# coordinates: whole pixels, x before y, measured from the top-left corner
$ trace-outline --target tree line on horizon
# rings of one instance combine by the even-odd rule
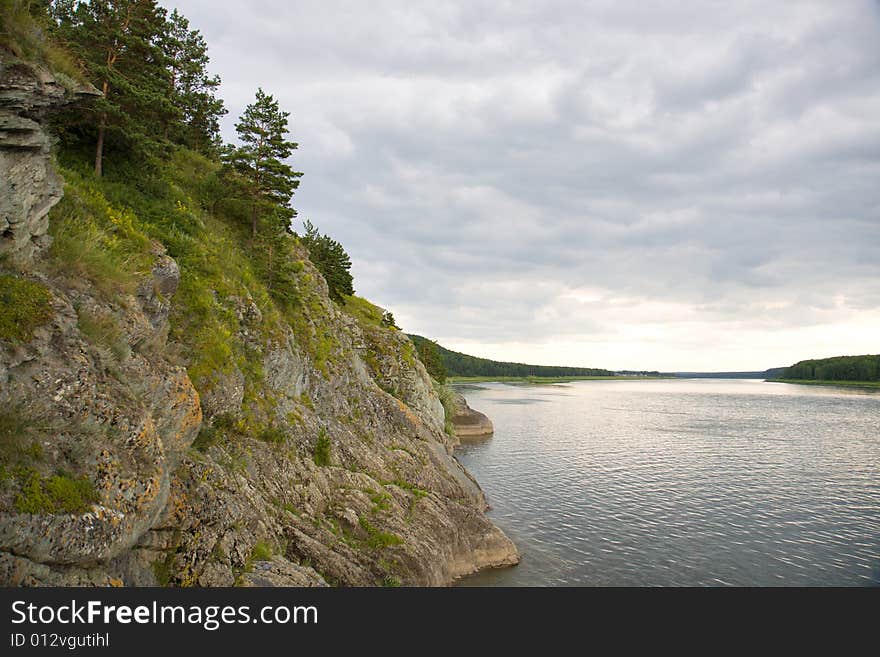
[[[498,361],[472,356],[447,349],[433,341],[422,336],[410,334],[409,336],[415,345],[422,361],[431,375],[442,383],[446,377],[527,377],[531,376],[544,377],[583,376],[612,376],[616,373],[605,369],[561,366],[550,366]]]
[[[801,361],[785,369],[780,376],[779,379],[802,380],[853,381],[875,382],[880,380],[880,355],[859,355],[857,356],[842,356],[820,359],[813,359]]]

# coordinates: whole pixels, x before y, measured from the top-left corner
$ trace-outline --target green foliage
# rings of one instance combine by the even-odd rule
[[[345,311],[356,319],[364,326],[370,326],[379,327],[383,326],[383,309],[373,304],[367,300],[361,297],[353,295],[343,295],[342,306]]]
[[[80,514],[90,510],[93,504],[98,501],[98,495],[92,482],[85,476],[76,478],[62,470],[47,479],[42,478],[34,469],[28,472],[20,492],[16,498],[14,505],[17,512],[31,514]]]
[[[444,432],[450,436],[455,436],[455,432],[453,420],[458,411],[457,405],[453,391],[448,386],[435,381],[434,388],[443,407],[444,411]]]
[[[50,233],[53,238],[50,254],[55,274],[74,284],[81,278],[88,279],[105,298],[112,299],[134,292],[138,281],[149,269],[152,258],[149,252],[151,242],[131,210],[123,206],[110,205],[98,182],[89,179],[76,170],[60,168],[65,180],[65,195],[50,212]]]
[[[441,384],[445,383],[447,376],[447,372],[439,353],[436,342],[425,339],[417,343],[417,351],[419,358],[430,376]]]
[[[39,283],[11,275],[0,275],[0,340],[17,343],[30,341],[35,329],[45,323],[52,317],[51,294],[45,286]]]
[[[173,555],[172,553],[151,563],[154,576],[159,587],[168,587],[171,583],[173,572],[172,573],[173,563]]]
[[[52,35],[53,23],[46,9],[46,2],[31,0],[1,0],[0,5],[0,48],[4,48],[22,59],[44,65],[54,72],[62,83],[83,82],[85,78],[75,59]]]
[[[350,272],[351,260],[340,243],[326,235],[319,234],[318,229],[307,220],[304,224],[304,233],[302,237],[302,242],[309,252],[309,258],[322,275],[327,283],[330,297],[341,304],[345,304],[347,297],[354,295],[353,280]]]
[[[381,323],[383,327],[399,330],[400,327],[397,326],[393,315],[391,312],[386,310],[382,313]]]
[[[18,466],[22,464],[31,464],[43,460],[43,448],[40,440],[45,438],[52,430],[51,422],[46,419],[45,413],[31,404],[20,402],[11,403],[7,401],[0,405],[0,463],[4,466]]]
[[[288,204],[298,186],[302,173],[294,171],[285,161],[299,145],[287,140],[289,112],[282,111],[274,97],[258,88],[254,103],[247,106],[235,126],[241,145],[227,149],[223,157],[246,182],[251,209],[251,220],[252,236],[258,235],[260,221],[270,219],[271,232],[283,232],[289,230],[289,223],[296,213]]]
[[[382,531],[373,526],[365,516],[359,516],[359,522],[360,526],[367,534],[367,539],[366,543],[369,548],[376,550],[394,546],[403,543],[403,539],[394,533]]]
[[[268,542],[262,541],[257,541],[254,545],[251,551],[249,559],[251,563],[258,561],[265,561],[271,559],[273,552],[272,546]]]
[[[389,501],[393,498],[390,494],[384,491],[375,491],[371,489],[366,491],[370,495],[370,499],[373,504],[373,506],[370,512],[375,513],[388,510],[390,508]]]
[[[107,348],[119,361],[126,359],[130,354],[130,349],[121,327],[114,317],[107,313],[95,313],[84,310],[78,310],[78,327],[91,343]]]
[[[77,127],[78,133],[69,129],[62,135],[65,140],[77,136],[95,144],[95,175],[102,176],[105,144],[112,144],[119,151],[136,152],[146,157],[162,153],[166,140],[164,127],[179,117],[172,101],[169,59],[162,47],[168,28],[165,11],[153,0],[117,0],[113,2],[99,1],[55,4],[54,11],[57,26],[55,31],[84,66],[87,76],[103,94],[93,102],[77,107],[66,114],[65,122],[69,128]]]
[[[448,377],[468,377],[477,376],[500,377],[526,377],[530,376],[547,377],[574,376],[614,376],[613,372],[604,369],[555,366],[530,365],[521,363],[503,362],[480,358],[449,350],[434,342],[435,347],[446,370]],[[416,335],[408,335],[419,349],[423,343],[430,342],[427,338]]]
[[[880,381],[880,355],[860,355],[858,356],[843,356],[821,359],[801,361],[785,369],[779,379],[870,382]]]
[[[271,425],[262,429],[262,430],[258,432],[257,437],[260,440],[272,444],[281,444],[285,442],[287,438],[287,435],[283,428],[275,425]]]
[[[313,454],[314,463],[318,466],[329,466],[331,463],[331,442],[325,428],[321,427],[319,434],[314,447]]]
[[[170,72],[171,98],[179,119],[168,126],[166,133],[174,142],[204,153],[217,151],[220,143],[220,118],[227,113],[222,100],[215,97],[220,84],[219,75],[210,76],[207,71],[209,61],[206,42],[198,30],[191,30],[187,19],[174,9],[168,19],[167,28],[162,40],[162,48],[167,59]]]

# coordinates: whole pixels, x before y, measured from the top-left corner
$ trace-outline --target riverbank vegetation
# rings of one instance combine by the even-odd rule
[[[813,385],[857,388],[876,389],[880,390],[880,381],[854,381],[832,380],[785,379],[776,378],[767,380],[768,382],[781,383],[804,385]]]
[[[801,361],[785,369],[775,380],[794,382],[871,383],[880,382],[880,355],[859,355],[857,356],[841,356],[822,359],[814,359]]]
[[[479,377],[486,381],[508,378],[517,379],[529,377],[579,377],[612,377],[616,373],[604,369],[533,365],[518,363],[497,361],[472,356],[447,349],[433,341],[418,335],[409,335],[420,353],[426,352],[431,360],[436,359],[438,366],[442,366],[446,375],[452,380],[463,377]]]
[[[462,384],[495,382],[528,385],[537,385],[595,380],[600,381],[639,380],[663,380],[675,377],[664,376],[612,375],[606,376],[533,376],[511,377],[474,376],[452,377],[447,378],[447,384]]]

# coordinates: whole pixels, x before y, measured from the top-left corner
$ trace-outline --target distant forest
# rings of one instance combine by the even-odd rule
[[[482,376],[517,377],[535,376],[546,377],[575,376],[614,376],[614,372],[604,369],[533,365],[518,363],[496,361],[472,356],[449,350],[426,338],[416,335],[409,335],[420,352],[424,351],[425,345],[432,345],[438,354],[448,376],[453,377]]]
[[[797,380],[855,381],[865,381],[869,382],[880,381],[880,355],[860,355],[858,356],[842,356],[822,359],[808,360],[801,361],[785,369],[779,378]]]
[[[780,377],[786,368],[778,367],[780,368],[772,368],[762,371],[739,371],[717,372],[675,372],[674,376],[681,378],[709,378],[732,379],[770,379]]]

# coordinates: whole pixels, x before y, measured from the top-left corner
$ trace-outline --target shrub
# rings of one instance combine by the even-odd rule
[[[250,562],[263,561],[269,560],[273,554],[273,550],[270,544],[264,541],[258,541],[252,548],[249,560]]]
[[[85,476],[76,478],[63,471],[59,471],[47,480],[41,477],[34,469],[24,471],[25,481],[15,501],[15,508],[19,513],[38,514],[57,514],[61,513],[80,514],[90,510],[92,504],[98,501],[98,495],[92,482]]]
[[[51,295],[48,289],[40,283],[9,275],[0,275],[0,339],[12,342],[28,342],[32,337],[35,329],[49,320],[52,316]]]
[[[422,340],[418,342],[417,349],[418,355],[429,375],[441,384],[445,383],[447,376],[447,371],[442,361],[435,342],[428,340]]]
[[[446,385],[435,382],[434,388],[443,407],[444,411],[444,432],[451,437],[455,435],[454,425],[452,421],[458,410],[454,394],[450,388]]]
[[[315,445],[313,455],[314,461],[317,466],[329,466],[331,462],[331,443],[325,428],[322,427],[319,432],[318,438]]]

